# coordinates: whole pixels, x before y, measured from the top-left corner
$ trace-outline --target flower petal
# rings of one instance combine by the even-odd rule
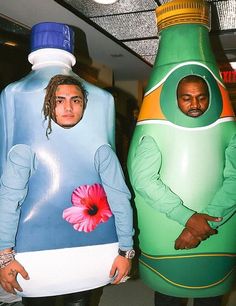
[[[84,213],[84,208],[82,209],[78,207],[72,207],[65,209],[63,212],[63,219],[64,219],[70,223],[74,224],[78,222],[79,222],[85,218]]]
[[[112,215],[107,199],[106,194],[101,184],[95,184],[91,186],[89,185],[84,185],[77,188],[73,191],[71,198],[72,204],[73,206],[64,210],[63,213],[63,218],[70,223],[73,224],[73,228],[78,231],[90,232],[94,230],[100,223],[105,222],[109,219]]]
[[[89,190],[90,186],[88,185],[85,185],[81,186],[75,189],[72,194],[71,199],[73,205],[77,206],[83,204],[83,199],[85,199],[89,197]]]

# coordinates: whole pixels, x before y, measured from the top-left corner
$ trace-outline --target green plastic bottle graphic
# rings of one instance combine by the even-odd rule
[[[157,57],[151,74],[131,144],[128,159],[128,171],[135,194],[135,203],[138,215],[139,240],[141,252],[140,261],[140,275],[144,282],[154,290],[173,296],[186,297],[208,297],[220,295],[229,291],[233,282],[236,257],[236,217],[235,213],[236,205],[235,197],[236,173],[236,126],[234,114],[227,91],[222,81],[209,41],[209,7],[204,0],[179,0],[166,3],[156,9],[157,21],[160,36],[160,40]],[[201,115],[194,116],[186,115],[179,106],[177,92],[180,81],[190,76],[201,79],[207,86],[209,105]],[[218,233],[200,242],[195,248],[175,249],[175,241],[184,229],[187,221],[195,212],[223,218],[222,222],[208,222],[212,228],[217,229]]]

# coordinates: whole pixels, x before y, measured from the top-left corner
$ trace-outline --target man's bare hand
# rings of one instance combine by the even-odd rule
[[[16,279],[17,274],[20,273],[23,278],[27,280],[29,279],[29,278],[28,274],[24,268],[18,261],[14,260],[4,268],[1,268],[0,271],[0,283],[3,289],[8,292],[11,293],[16,294],[16,291],[14,290],[22,291],[22,289]]]
[[[223,219],[222,218],[214,217],[207,215],[208,214],[195,213],[190,217],[186,223],[186,228],[190,231],[192,235],[199,239],[200,241],[206,239],[211,235],[213,235],[217,233],[218,232],[214,229],[212,229],[208,223],[208,221],[219,222]]]
[[[110,271],[110,275],[111,279],[113,276],[114,280],[113,279],[112,284],[118,284],[123,281],[121,280],[126,277],[127,277],[131,269],[131,260],[119,255],[115,258],[112,267]]]
[[[194,236],[193,236],[189,230],[185,228],[182,232],[178,237],[175,242],[175,248],[176,250],[181,249],[189,249],[197,247],[200,243],[201,241]]]

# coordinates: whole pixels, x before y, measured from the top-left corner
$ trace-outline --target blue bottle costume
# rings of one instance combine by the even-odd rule
[[[33,71],[23,79],[7,86],[1,96],[1,162],[2,174],[0,194],[1,201],[0,210],[1,234],[0,243],[1,249],[14,247],[16,251],[16,259],[23,265],[30,276],[30,280],[25,280],[18,274],[18,281],[23,289],[22,296],[50,296],[82,291],[102,286],[110,282],[109,273],[114,259],[117,255],[118,246],[125,250],[132,248],[132,214],[129,202],[130,194],[124,182],[121,168],[113,150],[114,146],[114,108],[113,97],[107,92],[80,79],[88,94],[88,103],[82,120],[71,129],[64,129],[52,121],[52,132],[47,140],[46,133],[46,125],[42,113],[45,89],[51,77],[57,74],[64,74],[79,78],[70,67],[76,62],[72,54],[73,32],[67,25],[54,23],[41,23],[32,28],[32,52],[28,58],[33,64]],[[105,222],[99,223],[94,230],[89,232],[77,231],[63,217],[63,211],[71,206],[72,191],[81,186],[101,184],[106,193],[112,216]],[[116,221],[114,216],[118,212]]]

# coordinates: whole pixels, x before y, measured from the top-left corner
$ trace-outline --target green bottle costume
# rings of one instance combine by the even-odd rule
[[[137,209],[140,247],[142,252],[140,258],[140,274],[144,282],[153,289],[168,295],[183,297],[208,297],[220,295],[229,291],[234,280],[234,271],[236,259],[236,237],[235,233],[236,223],[236,125],[233,110],[226,90],[223,84],[210,47],[208,32],[208,7],[204,1],[200,0],[189,1],[179,0],[168,3],[157,8],[157,20],[161,37],[157,58],[151,75],[129,151],[128,168],[130,178],[135,194],[135,202]],[[189,75],[198,75],[206,81],[209,91],[209,107],[204,114],[196,118],[188,117],[178,108],[176,92],[179,81]],[[217,234],[202,242],[197,248],[186,250],[174,250],[174,242],[182,231],[187,221],[196,212],[202,212],[217,217],[224,217],[221,223],[210,222],[211,227],[219,229]]]

